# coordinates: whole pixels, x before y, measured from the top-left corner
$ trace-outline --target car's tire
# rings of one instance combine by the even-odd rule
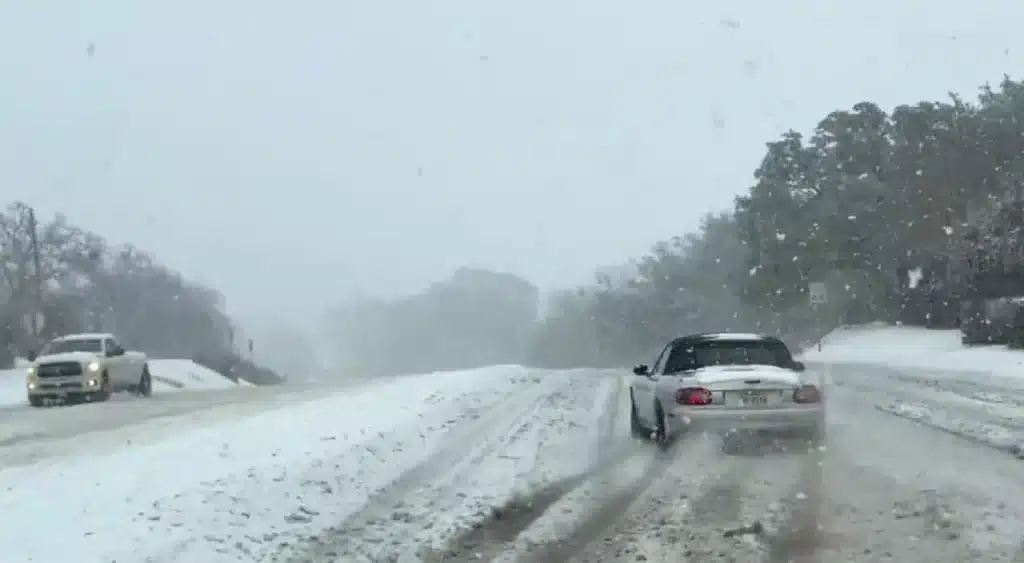
[[[670,448],[674,437],[669,435],[667,419],[663,409],[660,403],[655,403],[655,413],[657,424],[654,433],[654,440],[660,450],[666,450]]]
[[[29,396],[28,399],[30,406],[37,408],[45,406],[44,398],[37,396]]]
[[[631,408],[630,415],[630,429],[632,437],[644,440],[649,440],[651,436],[651,430],[643,425],[643,422],[640,420],[633,395],[631,390],[630,395],[630,404]]]
[[[152,395],[152,378],[147,364],[144,364],[141,376],[138,384],[134,386],[135,394],[140,397],[147,398]]]

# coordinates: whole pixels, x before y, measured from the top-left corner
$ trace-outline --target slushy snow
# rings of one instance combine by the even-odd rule
[[[615,377],[602,381],[568,372],[536,372],[515,365],[477,370],[411,376],[367,385],[329,397],[207,427],[185,429],[165,441],[139,447],[127,446],[112,454],[48,460],[32,466],[0,470],[0,511],[11,516],[0,529],[0,560],[46,563],[74,561],[255,561],[339,522],[362,508],[406,472],[433,457],[443,447],[465,448],[463,467],[448,468],[449,487],[439,483],[434,490],[452,495],[409,503],[407,510],[435,520],[434,535],[404,536],[401,522],[389,522],[377,532],[413,544],[431,545],[489,507],[503,503],[517,493],[585,471],[596,442],[593,402],[620,385]],[[479,435],[458,433],[478,427]],[[581,397],[586,403],[572,406]]]
[[[935,330],[874,324],[845,327],[827,335],[822,341],[821,348],[807,351],[801,358],[806,362],[820,365],[826,380],[832,384],[847,385],[864,390],[866,398],[872,399],[879,410],[1006,451],[1020,457],[1024,455],[1024,352],[1000,346],[963,346],[959,330]],[[857,370],[843,377],[851,366],[874,368]]]

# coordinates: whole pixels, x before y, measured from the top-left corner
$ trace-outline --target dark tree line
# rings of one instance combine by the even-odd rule
[[[154,357],[193,358],[229,376],[240,376],[268,383],[279,379],[273,373],[253,365],[234,351],[234,322],[223,312],[223,296],[215,290],[183,278],[181,274],[159,263],[149,254],[128,244],[120,245],[111,244],[99,235],[73,225],[62,215],[37,224],[38,271],[33,250],[31,209],[18,201],[0,212],[0,262],[3,278],[0,282],[0,356],[0,364],[6,364],[56,335],[87,331],[115,332],[127,347],[143,351]],[[33,327],[30,319],[41,311],[41,323]]]
[[[792,130],[767,145],[766,154],[754,173],[754,182],[727,213],[709,215],[698,232],[657,243],[648,254],[624,267],[618,276],[599,275],[595,285],[554,296],[547,319],[539,326],[534,361],[548,365],[623,363],[648,353],[668,337],[682,332],[757,328],[795,339],[811,338],[840,322],[883,320],[947,326],[956,322],[957,303],[964,299],[1024,293],[1020,229],[1024,191],[1024,84],[1006,78],[996,86],[983,86],[975,102],[950,93],[946,100],[909,103],[887,111],[868,101],[826,115],[808,136]],[[827,290],[827,303],[812,308],[808,294],[811,283],[822,282]]]

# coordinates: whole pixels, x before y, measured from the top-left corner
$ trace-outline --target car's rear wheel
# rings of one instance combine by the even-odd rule
[[[660,449],[665,450],[669,448],[671,444],[672,438],[669,431],[667,418],[660,403],[655,403],[655,413],[657,424],[655,431],[655,441]]]
[[[152,378],[148,368],[148,364],[145,364],[139,381],[135,388],[135,393],[141,397],[150,397],[152,394]]]
[[[632,392],[630,392],[630,401],[631,405],[630,420],[630,425],[631,435],[635,438],[646,440],[650,439],[651,435],[651,430],[645,427],[641,419],[640,419]]]

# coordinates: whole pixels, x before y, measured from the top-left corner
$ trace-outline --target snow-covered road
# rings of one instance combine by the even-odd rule
[[[182,433],[198,427],[209,426],[272,409],[303,403],[324,395],[325,389],[302,387],[237,387],[233,389],[219,389],[160,394],[144,399],[121,394],[114,395],[109,402],[39,409],[21,405],[0,408],[0,469],[38,462],[51,457],[64,458],[73,455],[94,455],[118,451],[129,445],[137,446],[180,437]]]
[[[998,451],[882,412],[858,391],[839,388],[830,394],[829,447],[817,454],[803,455],[769,451],[750,456],[722,457],[709,443],[684,444],[665,473],[635,501],[628,513],[603,532],[589,538],[589,546],[565,558],[519,557],[508,561],[597,563],[734,561],[766,563],[825,563],[883,561],[926,563],[960,563],[964,561],[1023,561],[1020,541],[1024,530],[1024,498],[1019,493],[1024,482],[1018,461]]]
[[[223,407],[190,409],[188,394],[168,395],[165,415],[119,413],[117,403],[38,412],[42,415],[108,408],[109,426],[86,435],[74,430],[86,414],[26,418],[19,430],[0,437],[0,511],[20,515],[0,528],[0,561],[173,562],[264,561],[278,563],[474,562],[527,563],[725,562],[778,563],[1024,561],[1024,475],[1019,460],[997,444],[901,412],[893,404],[918,405],[933,416],[1008,426],[1024,385],[1015,377],[947,372],[905,361],[899,369],[820,354],[807,360],[829,380],[829,444],[821,452],[788,452],[769,443],[738,456],[723,456],[714,437],[689,439],[667,453],[629,438],[627,380],[621,372],[602,370],[543,371],[514,366],[407,377],[371,383],[318,398],[324,390],[238,389],[223,393]],[[968,400],[1002,405],[993,412]]]

